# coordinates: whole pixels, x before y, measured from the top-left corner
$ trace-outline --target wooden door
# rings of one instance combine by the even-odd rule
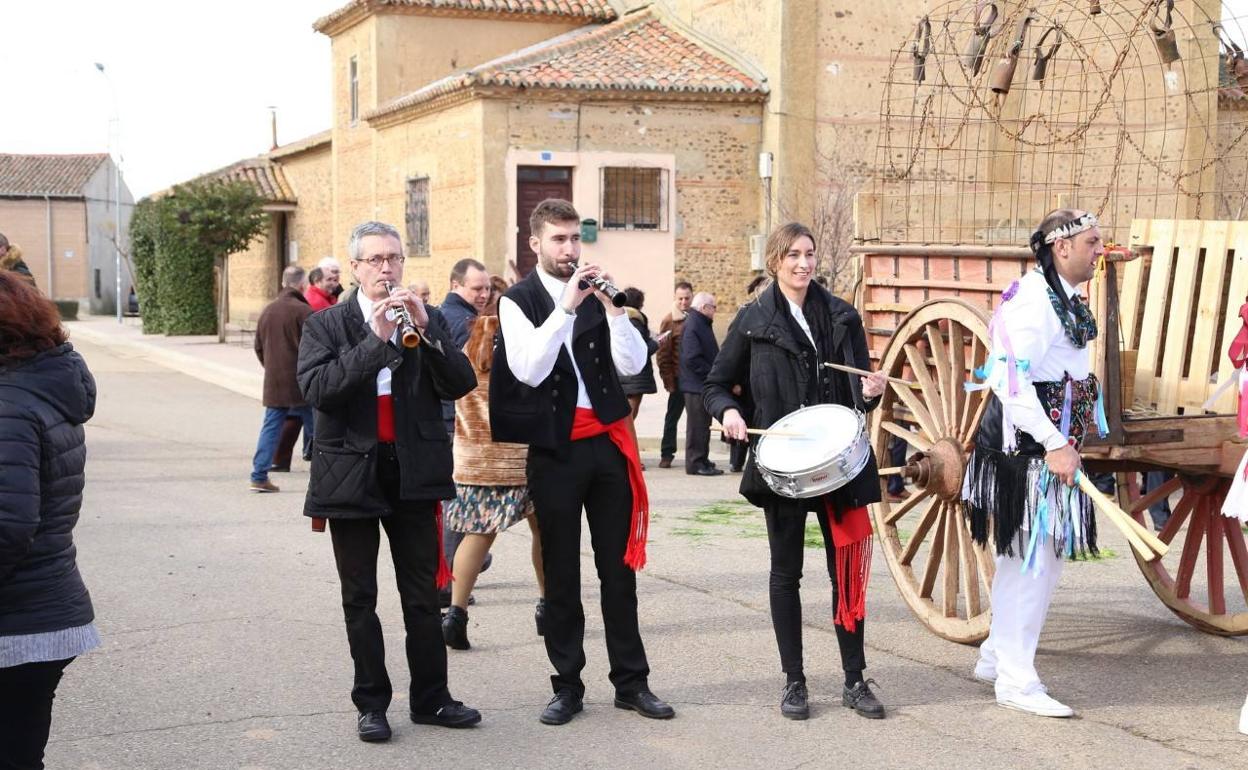
[[[572,201],[572,169],[568,167],[538,166],[518,166],[517,171],[517,203],[516,266],[519,277],[527,276],[537,264],[537,257],[529,245],[530,232],[529,218],[536,205],[546,198],[560,198]]]

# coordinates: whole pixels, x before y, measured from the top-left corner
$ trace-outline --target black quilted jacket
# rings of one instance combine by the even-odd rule
[[[316,408],[314,450],[304,515],[327,518],[370,518],[391,514],[377,481],[377,401],[376,376],[383,367],[391,367],[396,444],[400,466],[400,499],[425,501],[455,498],[450,440],[442,416],[441,400],[456,400],[476,388],[476,377],[468,358],[453,344],[445,319],[435,308],[428,308],[429,322],[424,341],[414,349],[397,348],[373,335],[352,290],[335,305],[309,316],[303,327],[296,375],[306,402]]]
[[[0,368],[0,636],[49,632],[84,625],[95,618],[90,597],[78,569],[72,532],[78,520],[84,484],[85,448],[83,424],[94,414],[96,385],[83,359],[67,343],[14,366]]]

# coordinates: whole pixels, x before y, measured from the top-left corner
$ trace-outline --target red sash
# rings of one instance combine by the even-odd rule
[[[632,493],[632,506],[629,538],[624,556],[624,563],[635,571],[642,569],[646,562],[646,544],[648,533],[648,494],[636,445],[629,420],[622,418],[608,425],[602,424],[592,409],[578,407],[575,412],[570,438],[575,441],[605,433],[624,456],[627,462],[630,488]]]
[[[837,604],[834,610],[834,624],[842,626],[849,632],[855,631],[858,621],[865,619],[865,600],[873,547],[872,528],[867,507],[857,507],[844,512],[839,523],[835,520],[833,503],[825,498],[826,513],[835,549]]]

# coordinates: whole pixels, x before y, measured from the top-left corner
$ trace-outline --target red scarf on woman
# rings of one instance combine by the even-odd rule
[[[642,569],[646,562],[646,544],[648,532],[648,494],[641,468],[641,464],[629,419],[622,418],[608,425],[602,424],[592,409],[578,407],[575,412],[570,439],[576,441],[605,433],[625,457],[627,463],[630,488],[632,493],[632,507],[629,539],[624,556],[624,563],[635,571]]]

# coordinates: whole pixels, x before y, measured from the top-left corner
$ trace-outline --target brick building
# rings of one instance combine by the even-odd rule
[[[24,155],[0,154],[0,231],[19,246],[38,286],[49,298],[85,302],[92,313],[115,314],[115,268],[116,258],[114,239],[117,211],[116,168],[108,154],[52,155]],[[134,200],[122,179],[120,186],[122,249],[124,253]],[[123,258],[122,299],[124,304],[132,285],[127,264]]]

